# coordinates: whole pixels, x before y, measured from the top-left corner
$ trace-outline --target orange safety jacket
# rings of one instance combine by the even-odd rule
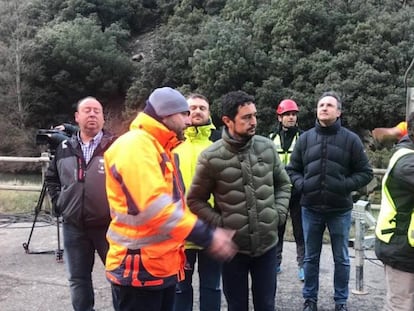
[[[112,219],[106,236],[110,245],[106,261],[106,275],[110,282],[124,286],[165,288],[182,280],[184,276],[183,270],[185,261],[183,242],[196,225],[197,217],[186,207],[181,175],[177,167],[175,157],[171,151],[179,142],[175,133],[153,118],[144,113],[139,113],[135,120],[131,123],[130,131],[118,138],[112,146],[105,152],[106,188]]]

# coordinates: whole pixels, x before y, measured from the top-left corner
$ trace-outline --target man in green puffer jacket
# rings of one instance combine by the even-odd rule
[[[249,311],[249,273],[251,278],[255,310],[268,311],[275,311],[276,275],[276,246],[278,239],[277,227],[286,221],[291,186],[289,178],[280,159],[274,143],[269,139],[255,134],[257,124],[254,98],[242,91],[227,93],[222,100],[222,120],[225,126],[222,135],[222,139],[214,143],[200,154],[197,165],[196,172],[187,197],[189,208],[202,219],[215,226],[236,230],[234,240],[240,252],[230,261],[223,264],[223,288],[229,311]],[[209,200],[212,193],[214,197],[214,209],[212,209]]]

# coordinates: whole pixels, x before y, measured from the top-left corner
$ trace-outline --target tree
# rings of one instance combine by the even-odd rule
[[[29,78],[34,89],[39,90],[37,97],[32,97],[32,117],[39,126],[53,124],[64,121],[67,116],[73,113],[73,105],[79,98],[89,95],[100,97],[104,104],[110,104],[111,100],[123,98],[129,85],[133,68],[133,64],[122,48],[126,42],[128,34],[116,25],[112,25],[103,32],[100,26],[93,20],[86,18],[78,17],[72,21],[56,24],[51,27],[45,27],[40,30],[31,49],[31,58],[40,62],[42,70]]]
[[[15,2],[0,0],[0,17],[1,21],[0,26],[0,63],[1,69],[0,80],[3,87],[0,96],[0,100],[2,112],[7,115],[12,125],[19,127],[24,127],[24,122],[27,112],[27,108],[23,100],[23,95],[25,84],[22,77],[27,67],[24,61],[24,46],[30,39],[33,33],[32,28],[27,24],[28,18],[25,11],[27,4],[26,2]]]
[[[8,121],[17,124],[23,120],[25,126],[43,127],[67,120],[73,113],[72,103],[85,95],[94,95],[107,104],[121,108],[125,98],[129,113],[142,108],[148,95],[154,88],[167,85],[178,88],[184,92],[197,91],[207,96],[212,104],[213,113],[217,114],[221,95],[232,90],[241,89],[255,96],[259,119],[259,133],[266,135],[275,123],[274,109],[283,98],[289,97],[295,99],[301,107],[299,116],[302,127],[307,128],[314,125],[316,100],[324,90],[337,90],[344,99],[343,123],[356,131],[377,126],[392,126],[405,117],[405,87],[403,80],[404,74],[414,55],[414,22],[413,1],[371,0],[280,0],[276,1],[264,0],[172,0],[27,0],[15,3],[8,0],[0,1],[0,35],[0,112],[9,116]],[[132,64],[128,54],[132,49],[137,56]]]
[[[192,90],[196,89],[197,85],[193,78],[193,74],[189,63],[194,51],[204,45],[204,41],[199,32],[207,17],[204,13],[202,9],[197,9],[193,4],[191,0],[184,0],[176,8],[176,14],[170,18],[168,22],[155,30],[153,35],[149,38],[141,38],[141,50],[144,57],[137,65],[138,71],[136,78],[128,92],[127,101],[127,105],[129,110],[141,109],[146,98],[154,88],[162,86],[169,86],[177,88],[188,84]]]
[[[403,76],[414,52],[412,31],[414,27],[413,12],[412,8],[408,10],[401,10],[392,14],[379,10],[362,21],[356,24],[352,31],[343,31],[337,41],[341,51],[334,60],[334,70],[341,69],[342,88],[346,96],[347,101],[353,105],[348,110],[349,115],[348,122],[353,127],[359,128],[364,127],[370,129],[380,125],[385,126],[394,125],[405,118],[405,92],[403,82]],[[378,23],[379,19],[383,23]]]
[[[102,31],[113,24],[116,23],[124,29],[137,33],[143,30],[144,27],[148,28],[154,26],[160,19],[161,15],[161,11],[159,7],[158,1],[152,0],[103,0],[99,1],[85,0],[74,0],[70,1],[65,1],[65,6],[59,14],[62,21],[69,21],[74,19],[79,15],[85,17],[96,17],[97,23],[101,25]]]
[[[304,101],[297,101],[303,108],[301,112],[301,124],[305,127],[312,126],[315,118],[314,109],[317,98],[324,91],[333,89],[342,94],[345,104],[343,118],[346,125],[357,131],[363,128],[371,129],[379,124],[389,124],[403,118],[404,92],[401,81],[404,72],[413,54],[413,14],[411,7],[402,9],[388,1],[386,10],[382,5],[376,5],[371,2],[357,1],[278,1],[260,9],[265,18],[261,21],[257,14],[254,20],[259,21],[253,29],[261,37],[271,41],[271,45],[264,43],[261,48],[268,49],[271,65],[268,71],[283,81],[282,87],[296,91],[296,96]]]

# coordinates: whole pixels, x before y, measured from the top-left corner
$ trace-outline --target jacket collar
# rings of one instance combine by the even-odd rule
[[[222,137],[225,145],[227,149],[238,152],[239,151],[243,151],[247,149],[251,146],[254,136],[245,141],[239,141],[235,139],[231,136],[230,135],[227,128],[224,128],[223,131]]]
[[[112,143],[117,137],[104,129],[102,131],[103,135],[98,146],[98,148],[101,148],[102,150],[106,150],[108,146],[108,145],[112,144]],[[73,134],[69,140],[68,138],[68,141],[72,146],[75,149],[79,146],[78,133],[77,131],[74,135]]]
[[[321,125],[318,120],[316,120],[315,125],[316,132],[323,135],[333,135],[337,133],[341,127],[341,121],[338,117],[337,120],[331,125],[326,127],[322,126]]]
[[[152,136],[162,145],[165,150],[170,150],[180,144],[181,142],[177,137],[175,132],[170,130],[163,124],[147,114],[141,111],[137,116],[132,122],[130,126],[130,130],[135,130],[140,129],[148,133]]]
[[[215,130],[215,126],[212,123],[208,123],[210,124],[199,126],[192,126],[188,127],[185,131],[185,137],[190,140],[197,139],[208,139],[210,136],[212,131]]]
[[[404,135],[400,140],[395,146],[395,148],[396,150],[402,148],[414,149],[414,142],[412,141],[411,140],[408,135]]]

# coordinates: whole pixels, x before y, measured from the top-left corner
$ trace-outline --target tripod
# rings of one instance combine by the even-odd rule
[[[42,207],[46,193],[47,189],[46,184],[44,181],[43,183],[40,195],[35,208],[35,214],[34,219],[30,233],[27,242],[23,243],[23,249],[24,247],[26,253],[28,254],[41,253],[51,253],[51,251],[47,252],[32,252],[29,250],[29,246],[35,226],[37,219]],[[56,251],[55,250],[56,261],[59,262],[63,262],[63,249],[61,249],[60,242],[60,235],[59,216],[56,216],[57,232],[58,247]]]

